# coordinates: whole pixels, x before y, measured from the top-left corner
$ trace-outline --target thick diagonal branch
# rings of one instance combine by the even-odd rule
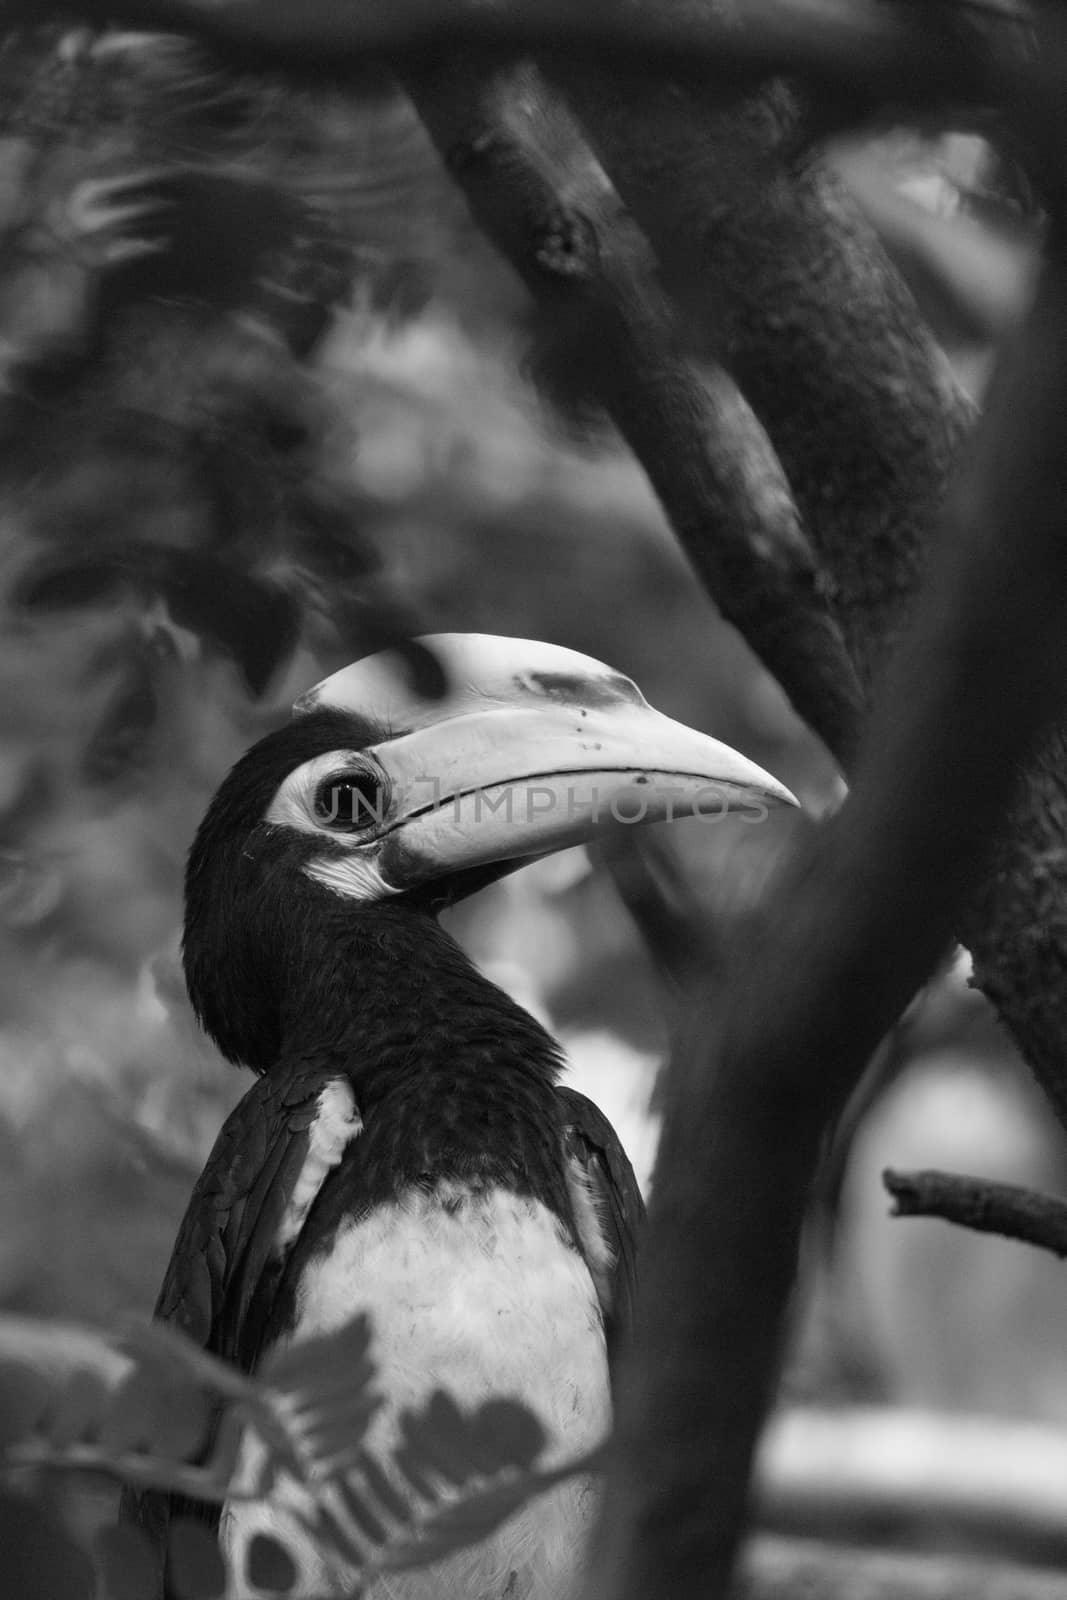
[[[775,1380],[803,1215],[824,1130],[856,1082],[871,1050],[936,962],[987,855],[1010,802],[1016,770],[1067,702],[1067,562],[1061,525],[1067,475],[1067,270],[1057,261],[998,381],[962,486],[955,494],[933,573],[879,705],[849,802],[794,863],[759,928],[738,943],[725,994],[700,1005],[673,1061],[647,1241],[637,1348],[622,1393],[616,1450],[594,1553],[590,1593],[598,1600],[716,1600],[725,1595],[745,1520],[752,1455]]]
[[[834,606],[866,690],[874,687],[919,587],[928,536],[974,416],[894,268],[839,182],[819,163],[792,164],[789,155],[805,125],[806,103],[778,87],[728,113],[681,85],[650,84],[638,102],[621,99],[602,76],[557,58],[550,64],[622,197],[652,241],[666,278],[689,311],[694,341],[709,339],[771,436],[824,571],[834,583]],[[1067,1116],[1067,852],[1067,736],[1052,729],[1018,784],[1014,811],[997,846],[996,858],[962,910],[956,932],[973,953],[977,980],[1004,1020],[1066,1126]],[[1049,93],[1027,95],[1013,59],[1003,79],[1005,114],[1033,148],[1042,104],[1051,99],[1055,68],[1045,59],[1033,89],[1043,81]],[[694,9],[683,1],[669,13],[678,22]]]
[[[683,546],[723,612],[787,689],[795,707],[845,767],[852,761],[862,708],[858,681],[822,588],[790,491],[766,434],[731,380],[719,369],[699,370],[683,352],[672,306],[660,286],[651,252],[570,121],[529,68],[501,72],[472,58],[451,59],[431,69],[400,68],[401,79],[479,222],[529,286],[558,355],[571,365],[573,385],[605,408],[647,472]]]

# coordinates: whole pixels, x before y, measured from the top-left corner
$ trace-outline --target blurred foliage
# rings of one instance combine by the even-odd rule
[[[784,779],[816,815],[841,797],[834,771],[772,682],[698,589],[640,472],[603,425],[558,418],[527,377],[537,367],[522,289],[479,238],[406,102],[372,72],[345,97],[294,92],[266,78],[223,79],[197,50],[176,41],[31,29],[0,47],[0,598],[0,1204],[0,1308],[112,1322],[117,1311],[150,1306],[196,1171],[242,1084],[193,1030],[176,959],[184,852],[214,786],[248,743],[286,718],[293,697],[336,666],[424,630],[477,630],[558,640],[631,673],[654,705],[739,746]],[[520,873],[453,913],[451,927],[489,972],[557,1028],[584,1087],[613,1118],[647,1181],[655,1138],[649,1106],[672,1003],[605,874],[575,852]],[[978,140],[893,136],[832,152],[967,381],[980,390],[992,341],[1017,314],[1031,279],[1039,219],[1018,179]],[[878,1307],[844,1307],[833,1273],[819,1272],[793,1381],[802,1393],[908,1393],[909,1375],[892,1370]],[[761,879],[772,833],[731,822],[678,825],[669,844],[694,895],[725,920]],[[973,1003],[956,982],[944,988],[945,1041],[956,1041],[995,1109],[1011,1070],[987,1017],[969,1033]],[[1033,1110],[1011,1176],[1062,1187],[1065,1165]],[[0,1543],[16,1576],[43,1540],[7,1499],[0,1503]],[[914,1344],[951,1342],[900,1272],[893,1307],[915,1318]],[[1004,1406],[1067,1409],[1061,1377],[1049,1375],[1038,1394],[1004,1383]],[[880,1217],[837,1245],[873,1262]],[[49,1592],[78,1594],[78,1556],[57,1539],[51,1552],[73,1572]],[[992,1302],[968,1317],[996,1344]],[[920,1033],[909,1040],[906,1065],[936,1052]],[[863,1161],[883,1150],[875,1105]],[[100,1521],[99,1490],[74,1515]]]
[[[420,1408],[400,1411],[395,1438],[386,1445],[367,1437],[379,1406],[370,1320],[361,1315],[334,1331],[272,1356],[254,1379],[206,1354],[187,1337],[156,1324],[133,1327],[123,1338],[107,1338],[75,1325],[0,1317],[0,1464],[25,1476],[46,1468],[106,1472],[141,1488],[181,1492],[217,1503],[274,1496],[285,1511],[293,1546],[263,1531],[247,1545],[248,1578],[255,1587],[288,1594],[300,1579],[298,1539],[308,1540],[365,1584],[379,1574],[438,1562],[482,1540],[530,1499],[592,1465],[585,1457],[545,1470],[536,1465],[548,1441],[538,1420],[521,1403],[501,1397],[465,1412],[444,1391],[434,1390]],[[0,1499],[0,1550],[28,1560],[16,1592],[21,1600],[47,1600],[96,1592],[102,1600],[142,1600],[153,1593],[156,1556],[136,1524],[102,1527],[93,1542],[100,1584],[95,1589],[88,1559],[43,1505],[15,1496]],[[176,1519],[167,1530],[168,1565],[178,1600],[205,1600],[224,1591],[228,1581],[215,1541],[195,1521]],[[6,1521],[23,1521],[8,1545]],[[251,1451],[243,1444],[247,1427],[255,1437]]]

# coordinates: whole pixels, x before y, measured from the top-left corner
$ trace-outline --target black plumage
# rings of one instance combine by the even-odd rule
[[[609,1123],[581,1094],[556,1087],[563,1062],[557,1045],[539,1023],[480,973],[436,921],[437,908],[503,867],[438,879],[391,900],[356,901],[323,886],[304,870],[314,861],[343,856],[351,841],[265,821],[280,784],[301,765],[334,751],[354,752],[389,736],[384,727],[335,710],[318,709],[263,740],[239,762],[212,802],[189,855],[183,959],[191,1001],[201,1021],[226,1055],[259,1075],[222,1129],[183,1221],[155,1314],[247,1371],[295,1327],[299,1286],[310,1266],[327,1258],[339,1231],[416,1190],[476,1196],[502,1191],[538,1202],[557,1219],[561,1247],[587,1256],[612,1348],[633,1310],[636,1235],[643,1207],[632,1170]],[[280,1240],[305,1165],[324,1090],[338,1082],[350,1087],[362,1127],[321,1181],[293,1237]],[[130,1502],[133,1513],[161,1544],[168,1512],[158,1496]]]

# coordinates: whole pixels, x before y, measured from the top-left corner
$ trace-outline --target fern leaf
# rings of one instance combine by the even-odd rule
[[[168,1583],[177,1600],[221,1600],[227,1589],[227,1570],[218,1544],[211,1530],[187,1518],[174,1521],[168,1536]]]
[[[268,1535],[257,1534],[251,1542],[248,1554],[247,1569],[248,1578],[256,1589],[269,1591],[273,1593],[288,1593],[295,1585],[298,1574],[296,1564],[283,1544]]]
[[[304,1340],[270,1357],[264,1365],[264,1375],[272,1385],[291,1394],[316,1392],[335,1375],[343,1376],[369,1362],[372,1339],[371,1317],[362,1312],[333,1332]]]
[[[408,1456],[416,1461],[421,1472],[431,1470],[456,1488],[460,1487],[479,1471],[470,1419],[464,1415],[453,1398],[442,1389],[433,1392],[420,1411],[404,1410],[400,1416],[401,1447]]]
[[[389,1536],[388,1531],[374,1508],[369,1505],[367,1498],[353,1478],[349,1476],[334,1487],[344,1515],[354,1523],[362,1536],[369,1544],[379,1547],[385,1545]]]
[[[401,1412],[398,1441],[384,1464],[370,1449],[361,1449],[348,1472],[320,1486],[314,1505],[315,1535],[367,1581],[373,1574],[429,1565],[484,1539],[532,1498],[570,1476],[596,1469],[599,1457],[589,1454],[546,1473],[532,1470],[547,1441],[544,1429],[533,1413],[515,1400],[495,1399],[467,1414],[444,1390],[436,1390],[420,1409]]]
[[[375,1457],[369,1450],[361,1450],[355,1465],[367,1488],[394,1522],[405,1525],[411,1520],[411,1502],[404,1497]]]
[[[381,1397],[372,1395],[358,1400],[348,1397],[333,1419],[324,1419],[313,1428],[301,1425],[300,1441],[308,1464],[307,1477],[309,1482],[328,1481],[343,1478],[359,1460],[365,1437],[371,1422],[383,1403]]]
[[[531,1500],[552,1489],[568,1478],[595,1470],[599,1464],[599,1452],[592,1452],[549,1471],[511,1470],[498,1482],[435,1508],[414,1526],[409,1537],[393,1539],[366,1575],[370,1576],[379,1571],[399,1571],[431,1565],[462,1549],[481,1542]]]
[[[33,1319],[0,1317],[0,1373],[10,1373],[12,1393],[27,1389],[32,1404],[8,1408],[4,1459],[12,1465],[101,1471],[139,1487],[172,1490],[219,1502],[227,1497],[236,1459],[235,1445],[224,1429],[208,1460],[194,1465],[187,1459],[200,1453],[210,1433],[220,1396],[255,1395],[254,1385],[224,1364],[201,1352],[185,1337],[154,1326],[138,1326],[116,1340],[75,1325],[38,1322]]]
[[[127,1323],[119,1346],[141,1364],[178,1377],[196,1380],[225,1399],[255,1403],[258,1397],[256,1385],[235,1367],[208,1353],[186,1335],[160,1322]]]
[[[526,1405],[505,1397],[498,1397],[485,1402],[470,1420],[468,1439],[472,1455],[482,1473],[487,1474],[510,1468],[531,1468],[548,1443],[545,1429],[537,1417]]]
[[[113,1395],[100,1426],[99,1443],[103,1449],[119,1455],[150,1452],[186,1461],[197,1455],[206,1442],[213,1423],[215,1409],[202,1387],[194,1384],[161,1381],[158,1373],[136,1366]]]
[[[54,1391],[52,1403],[38,1425],[38,1430],[46,1436],[53,1448],[60,1450],[81,1440],[88,1434],[94,1434],[103,1422],[113,1396],[105,1380],[96,1372],[86,1368],[75,1371],[65,1384]]]
[[[522,1474],[484,1490],[437,1508],[430,1517],[416,1526],[409,1537],[390,1543],[376,1564],[382,1571],[397,1571],[431,1565],[470,1545],[480,1542],[542,1490],[539,1479],[533,1474]]]
[[[93,1540],[93,1554],[103,1579],[108,1600],[141,1600],[153,1594],[156,1582],[156,1557],[148,1539],[140,1529],[129,1525],[111,1525],[100,1530]]]
[[[341,1479],[357,1458],[371,1421],[383,1401],[370,1387],[377,1371],[370,1354],[372,1334],[370,1320],[364,1313],[332,1333],[307,1340],[277,1355],[265,1365],[258,1407],[244,1408],[266,1443],[282,1460],[287,1470],[302,1483]]]

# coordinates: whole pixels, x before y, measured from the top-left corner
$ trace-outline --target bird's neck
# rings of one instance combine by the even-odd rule
[[[350,1077],[363,1104],[423,1080],[447,1081],[450,1094],[460,1096],[468,1083],[485,1091],[486,1081],[519,1075],[534,1090],[550,1093],[561,1066],[559,1048],[538,1022],[475,968],[451,937],[428,914],[403,907],[378,907],[371,914],[335,917],[314,950],[302,949],[299,960],[287,961],[282,977],[280,1061],[309,1058],[334,1064]]]
[[[282,1063],[312,1059],[350,1078],[362,1120],[358,1163],[342,1165],[326,1186],[315,1229],[326,1236],[347,1214],[369,1204],[391,1202],[411,1188],[477,1193],[500,1188],[540,1200],[569,1226],[570,1204],[560,1158],[560,1110],[554,1084],[561,1068],[560,1050],[540,1024],[478,971],[432,918],[397,906],[350,920],[348,935],[332,939],[316,962],[301,961],[284,998]]]

